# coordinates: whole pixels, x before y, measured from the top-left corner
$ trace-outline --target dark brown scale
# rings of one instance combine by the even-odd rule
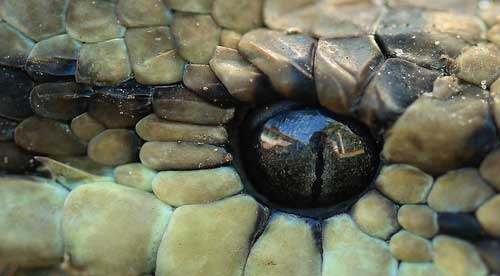
[[[16,120],[21,120],[33,114],[29,101],[30,92],[34,85],[32,80],[21,70],[8,67],[0,67],[0,116]]]
[[[88,111],[90,115],[109,128],[129,128],[134,127],[137,122],[144,117],[152,112],[152,95],[153,89],[149,87],[138,84],[132,81],[113,87],[106,87],[97,89],[91,97]]]
[[[34,112],[38,115],[56,120],[69,121],[75,117],[83,113],[87,110],[89,99],[92,93],[92,90],[84,85],[72,82],[63,82],[59,83],[45,83],[38,85],[31,90],[30,100],[31,106]]]
[[[476,219],[471,215],[467,214],[453,213],[439,213],[438,216],[438,221],[440,232],[444,234],[455,236],[469,240],[475,240],[483,236],[483,234],[480,226]]]
[[[33,154],[23,149],[17,145],[13,142],[0,142],[0,173],[3,171],[22,174],[30,172],[34,169],[36,164],[33,158]]]
[[[153,106],[155,114],[161,118],[169,120],[196,124],[221,125],[228,122],[232,119],[234,112],[234,108],[224,109],[212,104],[208,103],[185,87],[184,85],[180,84],[181,85],[176,85],[160,87],[156,87],[153,96]]]
[[[183,82],[186,87],[195,93],[200,97],[206,100],[222,107],[229,107],[234,106],[237,102],[229,93],[222,83],[217,78],[211,69],[209,65],[193,64],[186,65],[183,77]]]
[[[12,141],[14,138],[14,134],[16,126],[17,128],[18,123],[12,120],[0,117],[0,141],[3,142],[8,141]]]
[[[387,128],[391,123],[395,122],[400,115],[403,114],[407,107],[415,101],[420,96],[426,92],[432,91],[434,80],[439,77],[442,73],[434,70],[430,70],[400,59],[388,59],[377,72],[366,88],[358,110],[360,118],[363,122],[372,127],[381,128]]]
[[[58,121],[37,116],[32,116],[21,122],[17,127],[15,133],[15,140],[18,145],[26,150],[40,154],[47,155],[75,156],[84,155],[86,152],[86,145],[81,142],[71,131],[69,125]]]

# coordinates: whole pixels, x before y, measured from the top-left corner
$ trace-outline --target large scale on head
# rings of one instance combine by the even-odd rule
[[[0,0],[0,239],[0,275],[308,275],[488,275],[500,273],[500,175],[499,125],[500,121],[500,2],[468,0],[238,0]]]

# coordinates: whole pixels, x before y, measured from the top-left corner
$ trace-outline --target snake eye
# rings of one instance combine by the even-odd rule
[[[334,206],[353,199],[365,190],[370,183],[378,165],[378,159],[375,143],[371,137],[359,124],[331,114],[319,108],[303,107],[290,103],[276,105],[256,111],[249,115],[249,126],[242,129],[250,131],[241,135],[241,141],[243,165],[256,192],[272,204],[276,204],[288,208],[312,208]]]

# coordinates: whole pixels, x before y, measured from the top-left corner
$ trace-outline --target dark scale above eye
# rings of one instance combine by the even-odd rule
[[[269,77],[270,82],[276,91],[288,98],[305,103],[312,104],[317,102],[313,77],[314,51],[316,47],[316,41],[310,37],[302,34],[293,34],[287,35],[286,33],[262,29],[258,29],[247,33],[243,36],[239,44],[239,49],[240,53],[260,70]]]
[[[244,141],[243,152],[246,168],[257,191],[271,202],[291,208],[302,208],[326,206],[332,206],[355,197],[369,185],[377,167],[378,161],[374,144],[370,137],[351,122],[347,124],[330,116],[320,109],[307,108],[285,111],[273,116],[261,124],[250,136],[249,140]]]
[[[382,18],[377,29],[376,34],[377,38],[385,52],[392,57],[396,57],[407,60],[428,68],[441,69],[446,66],[448,58],[456,58],[466,46],[479,42],[481,38],[483,23],[477,17],[446,12],[430,11],[415,9],[395,9]]]
[[[423,94],[432,90],[434,80],[439,77],[441,73],[439,71],[426,69],[404,60],[391,58],[386,61],[380,68],[378,72],[368,84],[366,88],[358,109],[360,120],[371,127],[382,128],[386,128],[393,122],[419,97]]]

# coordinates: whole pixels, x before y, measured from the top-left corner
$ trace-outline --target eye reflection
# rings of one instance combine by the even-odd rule
[[[242,144],[243,150],[244,167],[250,178],[251,184],[256,190],[260,194],[270,202],[289,208],[305,208],[330,207],[349,200],[362,192],[369,185],[378,165],[378,161],[375,146],[369,135],[353,122],[349,122],[331,115],[320,109],[312,108],[300,108],[282,111],[264,118],[259,118],[258,112],[250,117],[256,117],[260,119],[260,124],[253,123],[254,128],[249,130]]]

